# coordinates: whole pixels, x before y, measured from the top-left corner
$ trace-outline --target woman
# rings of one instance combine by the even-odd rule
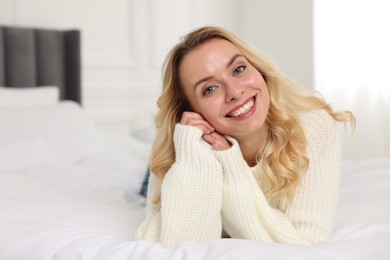
[[[190,33],[172,49],[165,62],[163,80],[163,92],[158,100],[159,112],[156,119],[157,136],[154,142],[151,160],[151,174],[147,201],[148,207],[147,217],[137,231],[136,238],[156,241],[167,247],[172,247],[183,241],[199,241],[229,237],[290,244],[312,244],[330,237],[337,205],[339,186],[340,148],[335,122],[355,122],[352,113],[346,111],[336,112],[320,98],[299,87],[282,75],[280,71],[236,37],[223,29],[214,27],[202,27]]]

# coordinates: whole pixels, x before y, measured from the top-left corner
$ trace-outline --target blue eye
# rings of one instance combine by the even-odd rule
[[[206,96],[210,95],[215,91],[216,87],[214,86],[210,86],[206,87],[203,91],[203,95]]]
[[[236,75],[241,74],[246,68],[246,66],[238,66],[238,67],[234,69],[233,74]]]

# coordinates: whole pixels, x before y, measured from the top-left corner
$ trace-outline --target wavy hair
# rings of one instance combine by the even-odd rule
[[[295,191],[308,167],[309,161],[306,155],[307,142],[303,128],[298,118],[299,113],[305,110],[325,109],[334,120],[341,122],[356,122],[353,114],[348,111],[335,111],[319,96],[310,93],[287,78],[273,65],[251,47],[230,32],[218,27],[202,27],[187,34],[168,54],[163,67],[163,91],[157,102],[159,110],[155,120],[157,131],[151,154],[151,170],[158,180],[162,181],[165,175],[175,160],[175,151],[173,141],[174,126],[180,121],[183,112],[192,110],[185,96],[180,79],[179,70],[183,57],[201,45],[212,39],[217,38],[227,40],[236,46],[246,58],[262,75],[267,85],[270,96],[270,104],[266,121],[268,125],[267,141],[259,151],[257,161],[261,161],[263,172],[270,181],[271,189],[265,193],[268,199],[277,198],[291,200]],[[159,195],[157,195],[155,202],[159,201]]]

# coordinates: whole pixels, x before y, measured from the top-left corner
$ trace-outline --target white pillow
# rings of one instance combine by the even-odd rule
[[[78,161],[98,151],[101,147],[102,142],[101,138],[101,134],[98,130],[87,117],[84,112],[78,104],[72,101],[63,101],[56,105],[32,108],[0,108],[0,170],[6,170],[15,169],[39,165],[46,163],[61,163],[70,164]]]
[[[59,101],[59,88],[55,86],[42,86],[40,87],[16,88],[4,87],[0,87],[0,107],[31,107],[51,105],[57,104]]]

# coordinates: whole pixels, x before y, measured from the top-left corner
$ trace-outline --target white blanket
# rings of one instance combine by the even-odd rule
[[[185,242],[172,249],[164,248],[157,243],[146,241],[134,241],[134,234],[145,215],[145,200],[138,194],[145,174],[150,148],[149,144],[127,137],[111,136],[94,132],[100,144],[96,146],[97,140],[88,140],[94,148],[84,150],[90,154],[78,153],[79,157],[75,159],[75,153],[63,153],[64,161],[57,160],[43,161],[39,159],[33,166],[30,159],[27,166],[22,164],[24,158],[20,158],[20,165],[8,164],[7,168],[0,170],[0,260],[40,260],[53,259],[108,260],[141,259],[145,260],[166,259],[213,259],[355,259],[390,259],[390,159],[343,162],[342,169],[340,203],[334,233],[330,240],[311,246],[296,246],[235,239],[223,239],[204,242]]]
[[[166,249],[155,243],[147,241],[134,241],[134,233],[145,214],[144,201],[138,194],[143,175],[146,157],[125,157],[125,153],[115,158],[112,153],[95,155],[81,163],[74,165],[50,165],[24,170],[4,172],[0,173],[0,259],[116,259],[261,259],[390,259],[390,160],[382,160],[344,163],[341,190],[341,201],[335,229],[332,239],[310,247],[274,244],[234,239],[228,239],[197,243],[186,242],[173,249]],[[134,144],[128,148],[142,150]]]

